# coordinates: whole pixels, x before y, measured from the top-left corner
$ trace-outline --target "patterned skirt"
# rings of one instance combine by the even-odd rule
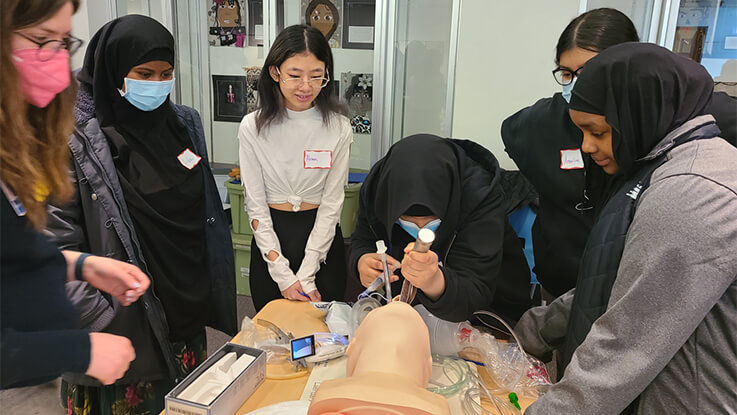
[[[142,381],[129,384],[119,384],[97,387],[77,385],[62,381],[60,391],[62,406],[67,408],[67,415],[158,415],[164,408],[164,397],[175,385],[173,378],[154,381]],[[180,366],[180,370],[184,373],[189,373],[207,358],[207,346],[206,335],[204,331],[187,341],[171,343]]]

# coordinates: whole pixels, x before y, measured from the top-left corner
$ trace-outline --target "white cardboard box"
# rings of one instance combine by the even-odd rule
[[[263,382],[266,374],[266,355],[264,351],[232,343],[226,343],[167,394],[165,398],[167,415],[221,415],[234,414]],[[205,405],[176,398],[202,374],[229,352],[235,352],[238,357],[247,354],[252,356],[256,359],[219,394],[209,405]]]

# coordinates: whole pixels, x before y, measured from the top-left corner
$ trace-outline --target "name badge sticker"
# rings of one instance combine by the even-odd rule
[[[564,170],[580,169],[584,169],[584,163],[582,154],[580,149],[566,149],[560,150],[561,156],[561,161],[560,168]]]
[[[330,169],[332,166],[332,151],[328,150],[305,150],[304,152],[303,165],[304,169]]]
[[[177,158],[182,165],[186,168],[190,170],[194,168],[200,161],[201,157],[197,155],[188,148],[178,155]]]
[[[0,187],[5,195],[11,206],[17,216],[25,216],[27,212],[24,206],[20,201],[18,197],[3,183],[5,182],[0,181]]]

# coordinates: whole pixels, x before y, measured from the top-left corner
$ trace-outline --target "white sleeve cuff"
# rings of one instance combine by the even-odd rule
[[[315,283],[314,279],[313,279],[309,281],[300,281],[301,286],[305,293],[309,293],[318,289]]]
[[[264,254],[265,261],[267,264],[268,270],[271,277],[277,284],[281,292],[284,291],[297,281],[296,277],[289,267],[289,261],[279,252],[279,256],[273,261],[268,260]]]
[[[320,269],[319,253],[311,250],[307,250],[297,273],[296,277],[300,282],[306,293],[316,289],[315,282],[314,284],[316,274]],[[308,290],[307,286],[313,287]]]

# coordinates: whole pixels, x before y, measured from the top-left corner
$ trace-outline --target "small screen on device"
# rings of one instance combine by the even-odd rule
[[[291,348],[291,354],[292,360],[296,360],[315,355],[316,349],[314,335],[307,336],[291,340],[290,342]]]

